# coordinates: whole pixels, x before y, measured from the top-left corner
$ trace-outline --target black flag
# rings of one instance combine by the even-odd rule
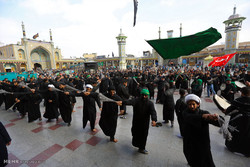
[[[138,1],[137,0],[133,0],[134,2],[134,22],[133,26],[135,26],[136,22],[136,17],[138,5]]]
[[[38,33],[34,35],[33,38],[34,39],[35,39],[40,36],[39,35]]]
[[[114,53],[112,51],[112,57],[114,57]]]

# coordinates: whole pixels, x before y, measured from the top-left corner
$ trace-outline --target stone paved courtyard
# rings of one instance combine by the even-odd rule
[[[4,106],[1,107],[0,114],[0,119],[7,129],[12,139],[12,144],[8,147],[10,163],[7,167],[14,167],[18,166],[23,167],[29,166],[50,167],[114,167],[126,167],[130,166],[137,167],[143,166],[156,167],[160,166],[169,167],[186,167],[187,163],[182,150],[182,139],[178,137],[179,133],[179,128],[175,116],[175,123],[173,129],[167,123],[160,127],[150,127],[146,149],[150,152],[148,155],[138,153],[136,148],[131,145],[132,138],[131,134],[132,116],[132,107],[127,107],[128,112],[127,119],[118,119],[118,123],[116,136],[118,143],[109,142],[109,138],[104,135],[98,124],[100,117],[100,111],[98,111],[96,124],[97,132],[92,133],[88,124],[86,128],[82,130],[82,99],[77,97],[77,103],[75,107],[76,112],[72,113],[72,125],[69,127],[60,120],[57,124],[55,120],[47,124],[45,119],[28,124],[27,119],[19,119],[17,112],[3,110]],[[216,167],[250,167],[250,159],[230,152],[225,148],[223,136],[218,133],[218,127],[210,126],[211,149]],[[211,98],[206,98],[203,93],[201,108],[210,112],[222,114],[216,107]],[[155,104],[158,116],[158,121],[162,123],[162,105]],[[175,101],[179,98],[178,92],[175,92]],[[41,104],[41,112],[44,113],[44,108]]]

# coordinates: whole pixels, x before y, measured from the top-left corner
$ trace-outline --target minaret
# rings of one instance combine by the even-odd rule
[[[180,23],[180,37],[182,37],[182,23]]]
[[[161,39],[161,30],[159,26],[159,32],[158,30],[159,35],[159,39]]]
[[[158,65],[161,66],[163,65],[163,61],[164,61],[162,57],[155,51],[157,53]],[[161,39],[161,29],[159,26],[159,32],[158,30],[159,35],[159,39]],[[153,48],[153,50],[154,50],[154,49]]]
[[[222,22],[225,24],[226,41],[225,42],[225,54],[235,53],[237,51],[239,42],[239,32],[240,32],[243,20],[247,19],[245,18],[247,17],[242,17],[238,14],[236,14],[236,7],[234,7],[233,15],[230,16],[227,21]],[[230,61],[229,63],[235,63],[235,55]]]
[[[26,38],[26,35],[24,23],[22,21],[22,28],[23,34],[23,38]]]
[[[50,59],[51,61],[51,65],[52,69],[56,69],[55,52],[53,51],[55,50],[53,41],[51,40],[53,40],[52,37],[52,32],[50,28],[49,30],[50,38],[51,50],[52,50]]]
[[[50,42],[52,42],[52,33],[51,29],[49,30],[50,36]]]
[[[177,62],[180,64],[182,64],[182,56],[177,58]],[[180,37],[182,37],[182,23],[180,23]]]
[[[25,55],[27,62],[27,68],[28,70],[32,70],[31,62],[31,58],[29,54],[29,48],[28,41],[26,37],[25,27],[23,21],[21,27],[22,25],[23,37],[21,40],[22,40],[22,44],[24,47],[25,54],[26,56]]]
[[[120,34],[116,37],[118,44],[118,49],[120,60],[119,64],[119,68],[122,70],[125,70],[126,68],[126,54],[125,50],[126,40],[127,36],[126,36],[122,33],[122,29],[120,29]]]

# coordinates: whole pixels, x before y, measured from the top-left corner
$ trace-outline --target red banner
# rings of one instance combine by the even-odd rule
[[[211,62],[210,62],[208,66],[213,66],[211,67],[218,66],[225,66],[227,63],[236,53],[231,53],[233,54],[228,54],[221,57],[214,57],[214,60]]]

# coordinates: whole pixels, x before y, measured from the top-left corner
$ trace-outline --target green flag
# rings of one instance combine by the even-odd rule
[[[177,38],[162,39],[154,40],[149,40],[147,41],[157,52],[163,59],[174,59],[180,57],[180,56],[189,55],[196,52],[200,51],[203,49],[219,40],[221,38],[221,34],[214,28],[210,28],[201,32],[188,36],[181,37]]]

